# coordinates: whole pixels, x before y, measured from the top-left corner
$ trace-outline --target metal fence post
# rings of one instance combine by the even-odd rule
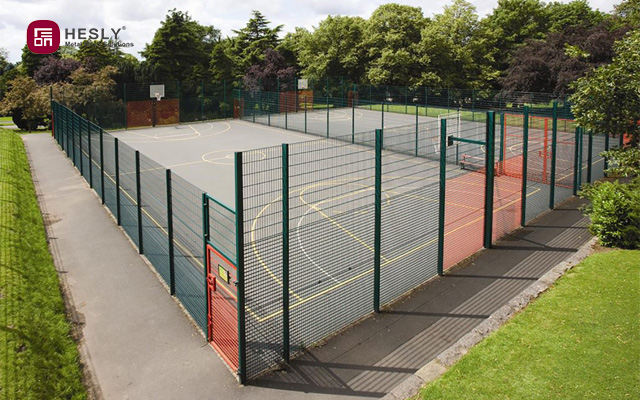
[[[428,116],[428,87],[425,87],[425,116]]]
[[[381,110],[382,108],[381,115],[381,130],[384,131],[384,109],[385,101],[383,100],[381,104]]]
[[[580,128],[576,126],[574,137],[574,167],[572,195],[576,196],[579,184],[579,172],[582,168],[581,161],[579,157],[579,149],[581,144],[580,141]]]
[[[79,155],[79,164],[80,168],[79,169],[80,173],[84,178],[83,161],[82,138],[82,131],[83,119],[79,117],[78,118],[78,125]]]
[[[290,348],[289,325],[290,318],[289,309],[290,300],[289,291],[289,199],[289,157],[288,144],[284,143],[282,146],[282,236],[282,291],[283,301],[282,305],[283,331],[283,358],[285,362],[289,362],[290,358]]]
[[[105,203],[105,193],[104,172],[104,153],[103,136],[103,132],[104,132],[101,127],[100,130],[100,135],[99,139],[100,151],[100,160],[101,182],[101,199],[103,206]]]
[[[504,158],[506,128],[505,123],[506,125],[506,120],[505,115],[502,111],[499,118],[500,122],[500,133],[499,131],[500,136],[499,161],[499,166],[502,171],[503,166]]]
[[[114,148],[115,170],[115,181],[116,189],[115,193],[116,197],[116,213],[117,223],[120,227],[121,223],[121,215],[120,182],[119,159],[119,139],[115,137],[114,144]]]
[[[446,157],[447,137],[446,118],[442,118],[440,122],[440,163],[439,186],[439,209],[438,232],[437,272],[441,277],[444,273],[444,251],[445,229],[445,207],[446,185]]]
[[[416,125],[415,132],[415,156],[418,157],[419,149],[419,120],[418,109],[418,105],[416,102],[415,111],[415,121]]]
[[[90,188],[94,189],[93,188],[93,172],[92,174],[93,168],[92,148],[91,137],[91,123],[87,123],[87,139],[88,147],[89,169],[89,180]]]
[[[486,151],[485,166],[486,170],[485,183],[485,202],[484,225],[484,248],[491,248],[492,238],[493,219],[494,191],[494,147],[495,125],[495,112],[492,111],[487,112],[486,135]]]
[[[523,120],[523,146],[522,150],[523,154],[522,175],[521,202],[521,226],[525,226],[526,222],[526,213],[527,191],[528,160],[528,147],[529,125],[529,109],[526,105],[524,108]]]
[[[211,299],[209,295],[208,276],[210,266],[208,264],[208,252],[207,248],[210,238],[209,215],[209,198],[206,192],[202,192],[202,218],[203,240],[203,249],[204,275],[205,312],[207,316],[207,341],[212,341],[212,327],[209,312]]]
[[[557,102],[553,101],[553,106],[552,134],[552,146],[550,184],[550,188],[549,209],[553,209],[555,204],[555,194],[556,172],[557,143]]]
[[[287,130],[288,130],[288,92],[286,91],[284,92],[285,96],[285,105],[284,109],[285,117],[285,125],[284,129]]]
[[[136,149],[135,156],[136,180],[136,197],[137,207],[138,229],[138,245],[140,254],[144,254],[143,237],[142,214],[141,189],[140,176],[140,153]]]
[[[238,336],[239,368],[238,372],[240,383],[246,383],[246,345],[245,322],[245,292],[244,269],[244,226],[243,203],[243,175],[242,152],[236,152],[234,156],[235,176],[236,230],[236,242],[237,276],[238,280],[237,291]]]
[[[171,169],[166,169],[166,195],[167,217],[168,249],[170,280],[170,293],[173,297],[175,294],[175,276],[174,249],[173,218],[172,197],[171,174]]]
[[[72,150],[72,157],[74,166],[77,168],[78,165],[76,157],[76,144],[75,129],[77,116],[74,114],[72,114],[71,119],[71,130]]]
[[[201,82],[201,120],[204,120],[204,104],[205,100],[204,89],[204,78]],[[224,116],[223,117],[224,119]]]
[[[357,89],[356,88],[356,84],[354,84],[351,98],[352,112],[352,144],[355,143],[355,106]]]
[[[587,178],[587,182],[590,183],[592,182],[592,175],[593,153],[593,131],[589,129],[588,136],[588,155]]]
[[[382,197],[382,151],[383,131],[380,129],[375,129],[375,191],[374,195],[375,201],[375,213],[374,256],[374,312],[380,313],[380,289],[381,283],[380,281],[381,275],[380,271],[381,267],[381,219]]]

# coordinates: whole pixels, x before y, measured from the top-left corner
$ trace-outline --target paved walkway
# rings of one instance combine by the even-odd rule
[[[24,139],[57,267],[75,311],[75,319],[82,331],[81,349],[95,382],[97,396],[109,399],[252,399],[285,399],[374,398],[381,397],[469,331],[554,266],[568,257],[591,238],[585,228],[586,220],[577,210],[580,201],[573,200],[543,217],[493,249],[483,252],[466,268],[460,269],[416,292],[392,310],[368,319],[356,327],[330,340],[326,345],[312,350],[293,362],[289,370],[275,373],[248,387],[240,387],[224,365],[137,252],[53,139],[47,135],[25,135]]]

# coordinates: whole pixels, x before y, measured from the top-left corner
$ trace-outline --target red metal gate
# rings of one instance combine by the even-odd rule
[[[238,331],[237,308],[237,273],[236,266],[219,252],[212,245],[207,245],[207,284],[208,306],[208,340],[234,372],[238,370]]]

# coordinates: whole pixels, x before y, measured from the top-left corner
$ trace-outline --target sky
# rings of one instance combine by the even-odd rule
[[[198,0],[184,0],[180,2],[164,0],[105,0],[101,1],[79,0],[0,0],[0,47],[8,51],[8,58],[12,63],[20,60],[22,47],[26,44],[26,29],[30,22],[36,20],[53,20],[58,24],[64,36],[65,29],[94,28],[103,29],[107,32],[124,28],[118,36],[122,42],[133,43],[133,47],[122,50],[140,58],[139,52],[150,42],[169,10],[175,8],[187,12],[202,25],[212,25],[222,31],[223,36],[233,36],[232,30],[244,27],[251,16],[251,10],[258,10],[272,22],[272,26],[283,25],[283,33],[294,31],[295,27],[312,28],[329,15],[347,15],[368,18],[379,5],[392,2],[420,7],[426,17],[441,13],[445,5],[451,4],[453,0],[401,0],[393,1],[371,0],[217,0],[210,1]],[[469,0],[475,6],[480,17],[490,14],[497,5],[498,0]],[[609,13],[621,0],[588,0],[591,7]],[[570,0],[559,0],[564,3]]]

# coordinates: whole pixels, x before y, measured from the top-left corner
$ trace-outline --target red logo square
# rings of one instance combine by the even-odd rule
[[[58,25],[54,21],[46,20],[38,20],[30,23],[27,29],[27,45],[30,51],[36,54],[51,54],[58,50],[60,43],[60,30]]]

